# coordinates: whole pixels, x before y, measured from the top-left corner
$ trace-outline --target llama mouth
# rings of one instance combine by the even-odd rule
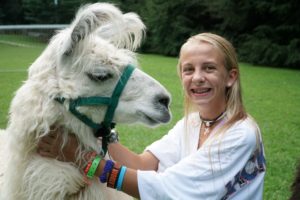
[[[167,113],[162,115],[158,117],[159,116],[155,116],[155,117],[145,113],[141,111],[137,113],[142,117],[142,118],[145,123],[149,125],[156,125],[161,123],[165,123],[169,122],[169,121],[171,117],[169,113],[167,111]]]
[[[147,115],[144,115],[144,117],[149,123],[150,124],[157,124],[160,122],[152,118]]]

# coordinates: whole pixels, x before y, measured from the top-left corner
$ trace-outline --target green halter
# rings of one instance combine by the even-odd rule
[[[122,92],[126,84],[135,68],[135,67],[129,64],[125,68],[113,92],[111,97],[101,97],[97,96],[85,97],[79,97],[76,99],[69,99],[69,111],[76,117],[84,123],[93,129],[95,137],[102,137],[102,149],[105,155],[107,151],[108,137],[111,131],[115,127],[115,123],[112,122],[114,114],[116,109]],[[97,106],[99,105],[107,105],[108,107],[104,119],[100,124],[93,122],[93,120],[89,118],[85,115],[81,113],[77,109],[77,107],[86,106]],[[66,99],[63,97],[59,97],[54,99],[62,104],[63,104]]]

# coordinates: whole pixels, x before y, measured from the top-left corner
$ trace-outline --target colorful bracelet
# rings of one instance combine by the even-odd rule
[[[89,170],[91,166],[93,160],[96,156],[98,154],[94,151],[89,151],[91,152],[87,152],[83,157],[83,161],[81,161],[86,163],[86,165],[84,164],[82,165],[86,167],[83,168],[84,175],[85,173],[86,175]]]
[[[116,188],[116,184],[120,170],[121,166],[117,163],[115,163],[114,166],[109,174],[109,176],[107,182],[107,187]]]
[[[120,171],[117,181],[116,189],[119,191],[121,191],[123,182],[124,181],[124,177],[127,169],[125,166],[122,166],[120,170]]]
[[[102,173],[99,177],[100,182],[102,183],[106,183],[107,181],[107,175],[110,173],[114,166],[114,162],[111,160],[107,160]]]
[[[95,173],[102,158],[98,155],[94,158],[94,159],[86,175],[89,179],[93,179]]]
[[[84,174],[87,174],[92,164],[92,163],[93,162],[89,161],[84,170]]]

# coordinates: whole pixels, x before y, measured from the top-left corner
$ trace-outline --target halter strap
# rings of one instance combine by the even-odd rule
[[[130,77],[135,68],[131,65],[127,65],[127,66],[124,70],[115,88],[111,97],[111,100],[110,105],[107,110],[106,113],[103,123],[106,125],[107,125],[111,124],[113,117],[119,101],[120,96]]]
[[[76,117],[81,121],[94,130],[94,137],[102,137],[102,149],[105,155],[107,151],[108,140],[108,136],[111,131],[111,129],[115,127],[115,123],[112,122],[114,115],[116,109],[118,105],[119,99],[131,75],[135,68],[135,67],[129,64],[125,68],[119,80],[116,85],[111,97],[102,97],[98,96],[84,97],[79,97],[76,99],[69,99],[69,111]],[[108,107],[105,116],[103,120],[100,124],[96,123],[86,115],[81,113],[77,109],[77,107],[86,106],[97,106],[100,105],[107,105]],[[67,100],[63,97],[58,97],[54,99],[62,104]]]

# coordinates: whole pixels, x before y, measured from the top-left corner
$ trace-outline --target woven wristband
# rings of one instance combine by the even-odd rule
[[[122,166],[120,170],[120,171],[117,181],[116,189],[119,191],[121,191],[123,182],[124,181],[124,177],[127,169],[125,166]]]
[[[114,166],[114,162],[111,160],[107,160],[102,173],[99,177],[101,183],[106,183],[107,181],[107,177],[108,173],[112,170]]]
[[[121,166],[117,163],[116,162],[114,166],[109,174],[107,182],[107,187],[114,188],[116,187],[116,185],[118,178]]]
[[[95,173],[100,162],[102,158],[98,155],[94,158],[94,159],[91,166],[90,167],[87,173],[88,174],[86,174],[89,179],[93,179]]]

